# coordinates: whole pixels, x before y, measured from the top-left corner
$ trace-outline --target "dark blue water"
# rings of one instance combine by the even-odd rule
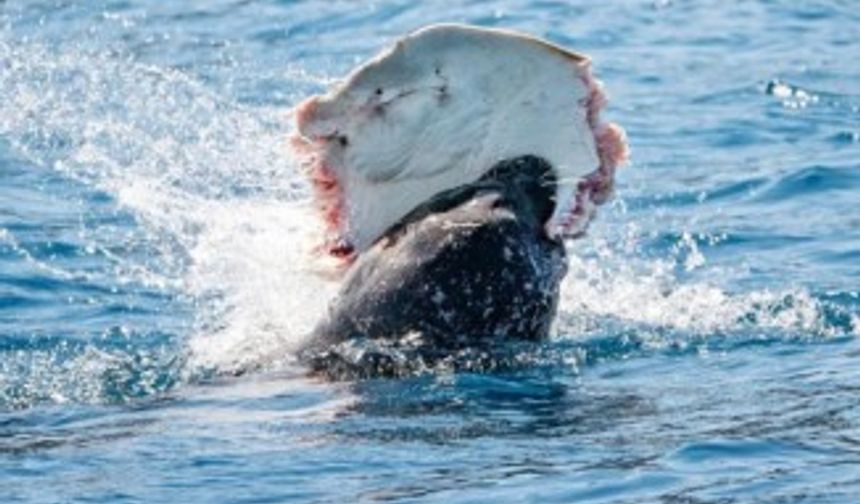
[[[860,496],[860,5],[850,0],[790,1],[434,2],[141,1],[33,1],[0,2],[0,502],[327,502],[856,503]],[[413,366],[403,378],[330,383],[306,377],[287,351],[318,318],[334,288],[308,261],[308,188],[295,171],[284,144],[291,105],[328,84],[398,35],[437,20],[521,29],[590,54],[613,100],[606,115],[628,129],[633,162],[619,174],[618,196],[599,216],[588,237],[571,244],[572,259],[554,339],[543,344],[506,348],[494,359],[467,354],[431,370]],[[259,370],[236,378],[230,371],[251,366]]]

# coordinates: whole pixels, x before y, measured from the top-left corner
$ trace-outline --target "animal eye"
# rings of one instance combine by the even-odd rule
[[[381,88],[376,88],[375,93],[377,96],[381,96],[383,93],[383,89]]]

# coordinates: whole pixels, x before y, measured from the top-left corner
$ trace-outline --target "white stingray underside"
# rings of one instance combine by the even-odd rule
[[[410,34],[373,59],[358,67],[344,81],[323,95],[312,97],[295,108],[296,130],[291,143],[315,185],[317,198],[328,226],[332,251],[362,252],[388,228],[416,206],[441,191],[476,180],[499,160],[529,154],[543,157],[553,165],[560,181],[556,196],[556,210],[546,226],[548,233],[576,235],[584,231],[595,205],[601,203],[611,189],[615,169],[624,159],[626,148],[621,128],[600,122],[599,112],[604,102],[599,84],[592,78],[588,58],[538,39],[512,32],[459,25],[434,25]]]

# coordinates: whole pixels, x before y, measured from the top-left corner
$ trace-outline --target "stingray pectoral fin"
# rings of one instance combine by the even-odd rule
[[[305,101],[295,109],[296,134],[305,139],[296,155],[305,161],[311,174],[323,173],[330,184],[318,197],[327,198],[325,218],[331,234],[350,244],[358,255],[367,250],[389,226],[436,193],[477,180],[498,161],[531,154],[547,160],[555,168],[558,181],[555,211],[545,226],[553,234],[578,234],[586,224],[593,208],[605,199],[603,189],[611,188],[615,169],[626,157],[626,145],[621,128],[603,122],[599,115],[606,101],[599,83],[592,76],[588,57],[540,39],[511,31],[450,24],[428,26],[407,36],[355,70],[326,94]]]

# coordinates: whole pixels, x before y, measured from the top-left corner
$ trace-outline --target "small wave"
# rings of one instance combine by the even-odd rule
[[[816,165],[783,175],[766,189],[761,192],[757,199],[764,202],[801,197],[821,197],[822,193],[843,192],[855,192],[860,185],[860,177],[857,166],[840,167]]]
[[[820,99],[818,95],[803,88],[775,79],[767,82],[764,89],[765,93],[781,100],[783,105],[787,108],[792,109],[802,109],[818,103]]]
[[[120,404],[142,398],[156,396],[172,389],[184,377],[182,357],[183,353],[173,341],[154,345],[153,340],[165,339],[163,334],[141,334],[127,333],[121,337],[124,344],[111,344],[109,339],[120,335],[118,331],[95,338],[89,343],[71,341],[65,338],[18,337],[6,342],[16,348],[0,350],[0,409],[22,409],[45,403],[61,404],[78,403]]]

